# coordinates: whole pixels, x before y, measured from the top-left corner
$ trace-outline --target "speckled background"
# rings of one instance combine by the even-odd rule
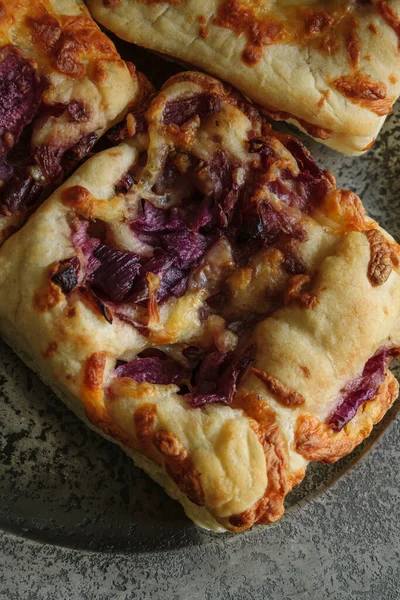
[[[121,451],[88,429],[0,342],[0,597],[8,600],[169,599],[195,600],[199,599],[310,600],[338,599],[393,600],[400,599],[400,443],[400,420],[395,406],[366,442],[354,454],[333,466],[312,465],[303,484],[288,497],[286,514],[280,522],[266,528],[257,527],[243,535],[215,535],[196,528],[186,518],[182,510],[130,462]],[[339,184],[359,192],[370,214],[400,240],[400,104],[387,122],[375,148],[361,158],[345,158],[311,141],[306,142],[322,165],[337,174]],[[158,84],[175,68],[149,54],[120,45],[125,58],[130,58]]]

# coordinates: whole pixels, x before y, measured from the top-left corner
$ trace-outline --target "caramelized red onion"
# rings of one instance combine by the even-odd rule
[[[133,253],[121,251],[103,244],[99,244],[94,251],[94,258],[99,262],[99,266],[95,269],[91,278],[91,282],[94,288],[101,291],[107,298],[114,302],[122,302],[129,294],[140,269],[140,258]]]
[[[254,349],[251,347],[240,356],[231,353],[225,354],[218,351],[213,352],[205,356],[198,368],[195,378],[195,386],[192,394],[186,396],[187,399],[191,406],[196,408],[215,403],[231,404],[239,382],[246,370],[253,362],[252,354]]]
[[[220,99],[210,94],[201,94],[201,95],[190,97],[190,98],[174,100],[166,104],[163,114],[163,120],[164,124],[175,124],[179,126],[182,125],[190,119],[196,116],[203,118],[217,112],[220,112],[222,105]]]
[[[18,141],[24,127],[31,122],[40,104],[44,86],[44,82],[36,72],[31,62],[25,58],[19,50],[11,45],[0,48],[0,156],[7,154],[11,148],[15,146]]]
[[[178,385],[186,380],[189,374],[180,364],[166,356],[162,358],[157,357],[138,357],[128,362],[117,367],[114,372],[117,377],[128,377],[134,379],[137,383],[147,382],[151,384],[158,384],[163,385],[174,384]]]
[[[359,407],[363,404],[373,399],[376,395],[385,378],[387,368],[390,361],[393,358],[388,349],[382,349],[369,359],[365,365],[361,376],[349,382],[341,391],[341,398],[338,405],[328,418],[328,422],[334,431],[340,431],[355,415]]]
[[[287,168],[275,180],[265,183],[265,177],[275,156],[274,145],[267,136],[250,139],[248,149],[250,153],[259,155],[250,169],[233,161],[223,150],[219,151],[206,162],[191,154],[171,153],[165,164],[166,180],[173,182],[175,177],[187,177],[189,196],[179,205],[166,209],[144,199],[129,224],[133,238],[146,245],[146,255],[111,247],[86,235],[86,228],[74,233],[73,243],[80,248],[86,260],[84,281],[109,302],[143,304],[149,300],[148,274],[153,274],[159,279],[159,283],[153,279],[153,300],[160,303],[185,294],[192,270],[199,265],[208,249],[220,239],[225,238],[229,242],[233,263],[244,267],[254,254],[265,246],[283,243],[286,258],[285,267],[289,273],[304,272],[305,268],[293,245],[289,248],[286,242],[289,237],[293,243],[306,241],[306,233],[301,224],[301,213],[287,207],[301,208],[302,212],[309,212],[327,193],[332,182],[318,167],[302,143],[283,135],[281,141],[293,154],[299,168],[297,176]],[[179,106],[181,118],[187,120],[194,113],[201,117],[220,111],[220,106],[210,94],[184,100]],[[164,123],[179,125],[180,121],[176,115],[177,103],[172,103],[164,109]],[[117,184],[116,188],[124,194],[133,184],[133,177],[128,172]],[[283,202],[280,206],[259,191],[266,186]],[[213,289],[210,294],[218,294],[219,289]]]
[[[117,367],[114,372],[115,377],[129,377],[140,383],[145,382],[162,385],[173,384],[188,387],[190,378],[192,380],[192,391],[184,396],[190,405],[196,409],[213,403],[231,404],[238,383],[247,368],[253,361],[251,357],[253,349],[249,349],[239,357],[233,354],[226,354],[216,351],[207,354],[202,358],[204,354],[201,350],[191,347],[192,362],[196,363],[190,376],[190,372],[176,361],[168,357],[158,349],[156,356],[146,356],[138,357]],[[154,354],[154,350],[150,349],[148,354]]]

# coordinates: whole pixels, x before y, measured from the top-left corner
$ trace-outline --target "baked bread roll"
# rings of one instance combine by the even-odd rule
[[[359,154],[371,147],[400,92],[399,32],[400,28],[400,1],[373,0],[369,1],[339,0],[328,2],[324,0],[303,1],[207,0],[200,2],[196,0],[88,0],[89,9],[97,20],[121,38],[192,64],[227,81],[265,109],[275,119],[289,121],[318,140],[346,154]]]
[[[139,100],[145,81],[139,81],[134,71],[120,57],[111,41],[99,29],[82,3],[75,0],[8,0],[0,5],[0,243],[21,225],[34,206],[54,189],[91,149],[100,136],[111,126],[125,115],[129,107]]]
[[[334,176],[318,167],[305,147],[293,137],[275,133],[256,109],[217,80],[198,73],[182,73],[169,80],[146,108],[131,113],[112,135],[119,144],[87,160],[0,249],[0,330],[5,339],[88,425],[117,444],[184,506],[187,515],[198,525],[217,531],[241,531],[256,523],[271,523],[283,515],[285,495],[303,479],[308,461],[334,462],[347,454],[368,435],[396,399],[399,388],[388,366],[399,350],[400,286],[398,244],[366,214],[356,194],[336,188]]]

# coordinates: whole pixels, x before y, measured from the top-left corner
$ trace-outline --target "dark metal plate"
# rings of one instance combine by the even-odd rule
[[[217,548],[240,548],[245,562],[248,548],[257,546],[261,553],[256,562],[273,561],[279,544],[289,544],[291,527],[309,543],[314,536],[320,552],[325,546],[318,532],[327,524],[318,522],[318,511],[325,501],[339,514],[342,504],[346,499],[337,488],[326,492],[343,474],[345,483],[338,488],[350,489],[355,481],[365,495],[370,491],[377,496],[381,483],[387,485],[388,472],[384,456],[379,458],[381,470],[375,470],[368,484],[360,482],[360,465],[355,464],[369,449],[378,456],[381,436],[396,417],[396,405],[375,429],[371,437],[350,456],[335,465],[311,465],[305,480],[287,499],[287,514],[280,523],[264,529],[258,527],[238,537],[230,535],[219,536],[201,530],[188,521],[179,505],[167,497],[165,493],[143,473],[136,469],[122,451],[89,430],[24,366],[5,344],[0,343],[0,528],[17,536],[61,546],[73,547],[79,551],[92,550],[102,553],[112,564],[114,560],[110,553],[150,554],[160,569],[164,560],[159,552],[168,550],[184,559],[187,549],[195,562],[209,550],[216,557]],[[380,137],[372,150],[360,158],[346,158],[304,137],[305,142],[323,167],[333,171],[340,186],[352,189],[360,195],[371,216],[400,240],[400,104],[395,112],[388,120]],[[132,60],[139,69],[153,74],[153,79],[158,85],[179,68],[151,54],[122,43],[119,47],[125,58]],[[332,538],[326,544],[338,544],[353,520],[343,515],[342,523],[329,523]],[[395,492],[386,509],[399,516],[398,496]],[[317,515],[310,523],[310,509]],[[382,517],[382,526],[387,526],[387,518]],[[286,573],[293,567],[286,563]],[[370,516],[366,514],[365,518],[368,525]],[[210,593],[210,598],[221,597]],[[390,453],[387,461],[394,460]]]

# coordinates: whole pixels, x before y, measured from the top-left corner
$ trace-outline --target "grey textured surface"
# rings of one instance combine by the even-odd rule
[[[398,419],[385,434],[382,442],[330,490],[291,511],[279,523],[261,531],[255,530],[241,536],[211,539],[199,547],[125,555],[114,553],[89,553],[30,542],[4,533],[2,537],[2,580],[0,596],[9,600],[30,599],[82,599],[137,598],[197,600],[221,598],[225,600],[236,599],[331,599],[395,600],[399,598],[399,523],[398,488],[400,481],[398,466],[400,451],[395,442],[400,432]]]
[[[144,475],[135,469],[121,451],[85,428],[4,345],[0,345],[0,596],[8,600],[92,599],[204,599],[304,600],[335,599],[396,600],[400,598],[400,505],[399,496],[400,422],[396,405],[366,442],[351,456],[333,466],[312,465],[305,481],[288,499],[286,516],[277,524],[238,535],[215,535],[200,530],[188,522],[181,509]],[[400,182],[397,175],[400,167],[400,104],[371,152],[360,158],[345,158],[315,143],[306,142],[322,165],[337,174],[339,184],[360,194],[370,214],[400,240]],[[145,54],[131,57],[139,64]]]

